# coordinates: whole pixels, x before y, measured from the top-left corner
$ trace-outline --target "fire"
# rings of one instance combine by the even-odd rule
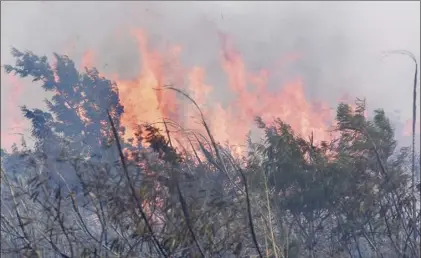
[[[227,103],[216,99],[213,95],[216,86],[207,83],[206,70],[198,64],[192,67],[184,67],[179,58],[183,50],[181,46],[175,45],[168,46],[165,50],[159,51],[151,45],[145,32],[139,29],[131,30],[131,35],[136,39],[140,56],[141,68],[135,80],[126,80],[114,74],[103,74],[103,76],[113,78],[118,86],[120,99],[125,111],[121,118],[121,124],[126,127],[125,138],[133,138],[138,124],[144,122],[153,124],[162,130],[164,129],[163,118],[171,119],[186,129],[190,129],[205,134],[204,128],[197,107],[173,90],[164,89],[163,86],[171,83],[175,87],[187,92],[196,102],[202,112],[214,138],[221,143],[229,142],[231,146],[235,145],[234,151],[239,153],[248,133],[254,126],[254,118],[260,115],[265,122],[270,123],[277,117],[290,124],[293,130],[304,137],[313,134],[316,141],[328,140],[332,137],[327,131],[332,122],[333,115],[327,105],[323,103],[312,103],[308,101],[304,93],[304,81],[300,78],[294,78],[280,85],[275,85],[277,90],[269,89],[268,80],[274,72],[278,73],[285,66],[299,59],[300,55],[295,53],[288,55],[277,64],[276,71],[265,69],[258,71],[249,71],[240,52],[236,50],[232,41],[227,35],[220,34],[221,49],[220,54],[221,69],[225,72],[228,80],[227,91],[234,98]],[[95,66],[95,51],[87,49],[83,56],[80,68]],[[83,111],[78,108],[78,112],[83,119]]]
[[[226,73],[229,79],[229,87],[236,97],[229,107],[230,112],[224,122],[230,122],[228,134],[229,138],[238,143],[243,142],[247,132],[252,126],[254,117],[261,116],[265,122],[270,123],[276,116],[290,124],[294,131],[305,137],[310,135],[313,132],[317,140],[329,140],[330,136],[327,131],[332,115],[326,104],[320,103],[309,103],[304,94],[304,87],[302,79],[296,78],[289,81],[285,84],[280,86],[278,92],[271,92],[268,88],[268,80],[271,73],[267,70],[262,70],[256,74],[248,73],[246,65],[243,61],[240,53],[236,51],[228,37],[221,34],[222,48],[222,66]],[[248,85],[254,86],[254,90],[250,91],[246,89]],[[291,60],[296,60],[296,58],[287,57]]]
[[[16,75],[7,76],[10,84],[10,92],[8,96],[8,99],[6,103],[7,115],[4,123],[9,125],[6,132],[1,130],[1,137],[2,147],[4,146],[7,148],[11,147],[13,144],[19,142],[20,138],[23,133],[24,121],[21,117],[20,110],[16,110],[15,106],[19,99],[23,93],[23,86],[20,82]]]
[[[403,135],[409,137],[407,136],[412,136],[412,127],[413,121],[412,119],[408,119],[404,124],[403,133]],[[416,128],[415,133],[417,134],[419,130],[418,128],[420,128],[420,123],[421,122],[417,121],[415,127]]]
[[[92,50],[88,50],[83,54],[81,68],[89,67],[93,66],[94,60],[94,52]]]
[[[145,32],[141,30],[132,30],[132,35],[137,41],[142,67],[136,80],[127,81],[114,76],[118,87],[121,101],[126,110],[120,121],[126,128],[125,138],[133,138],[135,126],[141,122],[154,123],[159,129],[164,129],[162,118],[168,118],[188,129],[204,132],[197,108],[191,103],[187,103],[175,92],[161,88],[170,81],[176,87],[185,90],[196,102],[201,109],[215,139],[221,143],[228,142],[232,145],[241,146],[244,142],[249,131],[253,126],[255,116],[261,116],[265,122],[271,122],[275,116],[290,124],[293,130],[305,137],[313,133],[314,137],[317,141],[328,140],[332,137],[327,131],[333,118],[331,111],[325,103],[310,103],[304,93],[304,83],[302,79],[296,78],[278,87],[280,90],[274,92],[268,89],[268,82],[271,72],[264,69],[255,73],[248,71],[240,53],[234,47],[230,38],[225,35],[220,34],[221,46],[221,67],[228,77],[228,88],[235,98],[229,103],[224,103],[211,98],[214,87],[206,82],[206,70],[198,65],[190,68],[184,68],[178,59],[183,49],[179,46],[170,46],[166,51],[160,52],[150,46]],[[86,51],[83,60],[83,66],[93,65],[94,52]],[[279,65],[278,69],[290,62],[296,61],[300,55],[295,54],[287,56]],[[242,149],[238,146],[237,151]]]
[[[163,62],[164,61],[159,52],[150,50],[148,44],[145,34],[140,30],[134,30],[132,33],[138,42],[139,48],[139,52],[142,53],[142,69],[139,73],[139,77],[134,81],[126,81],[117,79],[116,82],[118,86],[120,95],[120,99],[125,108],[125,112],[121,119],[122,124],[127,128],[126,137],[133,137],[135,125],[143,122],[152,123],[161,122],[163,118],[172,118],[176,117],[178,108],[175,93],[164,91],[162,87],[164,83]],[[163,124],[155,124],[161,129],[163,129]]]

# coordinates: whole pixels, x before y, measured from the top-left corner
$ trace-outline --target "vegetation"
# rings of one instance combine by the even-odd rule
[[[413,220],[413,204],[420,201],[411,191],[411,148],[398,149],[391,123],[382,110],[376,110],[372,119],[366,119],[364,101],[358,101],[356,110],[345,104],[340,104],[337,109],[336,140],[319,144],[295,134],[289,125],[279,119],[268,125],[257,117],[256,122],[265,136],[259,141],[248,140],[248,154],[241,159],[233,157],[228,148],[222,146],[213,138],[202,116],[206,135],[190,134],[184,135],[191,146],[179,149],[173,147],[171,130],[175,125],[164,120],[167,131],[162,132],[150,125],[140,125],[136,137],[149,143],[150,148],[121,139],[125,129],[118,123],[124,108],[120,105],[117,87],[92,68],[80,73],[68,57],[55,54],[57,62],[53,68],[46,58],[12,49],[17,64],[4,66],[6,72],[32,78],[53,94],[52,100],[46,100],[48,111],[22,107],[23,115],[32,122],[32,135],[36,141],[35,147],[29,149],[24,140],[10,152],[2,152],[1,187],[1,256],[6,257],[229,257],[323,258],[420,257],[420,206],[416,206],[416,221]]]

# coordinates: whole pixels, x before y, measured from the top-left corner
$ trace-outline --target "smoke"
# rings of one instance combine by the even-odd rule
[[[49,55],[53,52],[67,54],[77,62],[82,62],[83,52],[94,49],[96,66],[100,71],[117,73],[124,78],[135,78],[140,68],[137,46],[130,34],[130,28],[143,28],[155,48],[163,48],[168,44],[176,44],[182,47],[181,62],[186,66],[200,65],[207,70],[207,83],[214,85],[216,97],[226,98],[227,79],[220,66],[221,42],[219,35],[228,35],[236,49],[240,51],[249,70],[256,71],[266,67],[275,75],[270,83],[272,89],[279,87],[286,77],[301,76],[304,80],[307,95],[313,99],[326,101],[334,106],[343,94],[367,98],[369,108],[381,107],[390,112],[402,123],[411,118],[413,65],[408,58],[397,56],[382,59],[382,52],[395,49],[405,49],[414,53],[418,60],[420,55],[420,2],[413,2],[46,2],[1,2],[1,64],[12,64],[14,61],[10,54],[10,47],[14,46],[21,50],[30,50],[38,54]],[[16,101],[15,106],[26,104],[30,107],[42,107],[46,95],[40,87],[35,87],[25,80],[23,95]],[[300,55],[300,61],[279,73],[280,60],[292,54]],[[1,82],[2,103],[8,102],[7,96],[15,90],[3,74]],[[2,104],[1,132],[9,130],[13,120],[7,118],[10,108]]]

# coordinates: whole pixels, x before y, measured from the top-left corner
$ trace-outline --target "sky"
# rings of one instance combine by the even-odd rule
[[[146,31],[151,42],[158,47],[174,43],[182,46],[181,62],[186,65],[200,65],[206,69],[208,79],[216,88],[217,97],[224,98],[226,81],[219,64],[220,41],[218,35],[223,34],[229,35],[250,70],[258,70],[267,67],[275,67],[279,58],[299,51],[302,61],[288,70],[288,75],[299,75],[304,78],[306,94],[312,99],[321,99],[334,106],[343,94],[366,98],[369,108],[382,108],[396,116],[395,120],[403,122],[411,118],[413,74],[413,64],[409,58],[401,56],[381,57],[384,51],[403,49],[410,51],[420,60],[420,1],[374,2],[306,2],[302,1],[290,2],[228,2],[150,2],[144,1],[134,2],[51,2],[47,1],[29,2],[6,1],[1,3],[1,64],[13,64],[14,60],[10,54],[10,47],[32,51],[37,54],[51,56],[52,52],[65,53],[77,62],[81,62],[84,52],[89,49],[95,49],[98,70],[115,72],[127,79],[135,77],[139,69],[139,59],[133,39],[128,36],[131,28],[141,28]],[[11,143],[3,139],[16,139],[15,132],[29,136],[28,124],[22,121],[18,106],[43,107],[43,99],[49,95],[28,80],[17,80],[1,73],[1,116],[2,148]]]

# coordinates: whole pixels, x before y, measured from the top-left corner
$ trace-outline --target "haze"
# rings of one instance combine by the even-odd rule
[[[408,57],[396,56],[382,59],[382,52],[397,49],[408,49],[420,60],[420,2],[225,2],[1,2],[1,64],[13,64],[14,60],[9,53],[12,46],[22,50],[31,50],[37,54],[50,56],[52,52],[67,54],[76,62],[80,62],[84,52],[89,49],[95,50],[97,67],[101,71],[115,72],[126,78],[133,78],[139,69],[137,50],[133,40],[128,36],[130,28],[144,28],[152,42],[157,44],[174,43],[183,47],[181,62],[187,66],[200,65],[206,68],[208,81],[217,88],[217,93],[224,97],[225,77],[220,67],[220,43],[217,34],[221,32],[231,36],[236,48],[240,51],[250,70],[258,70],[265,67],[273,68],[281,57],[298,51],[304,61],[289,70],[289,74],[300,75],[305,79],[306,93],[310,98],[327,101],[334,107],[343,93],[367,98],[369,108],[381,107],[394,115],[397,122],[403,122],[411,118],[413,73],[413,64]],[[22,82],[23,92],[17,96],[13,91],[13,84],[2,71],[1,86],[1,124],[2,138],[15,132],[23,132],[27,135],[28,124],[22,124],[20,128],[12,128],[16,117],[21,116],[18,106],[43,107],[43,100],[47,95],[40,87],[36,87],[27,80]]]

